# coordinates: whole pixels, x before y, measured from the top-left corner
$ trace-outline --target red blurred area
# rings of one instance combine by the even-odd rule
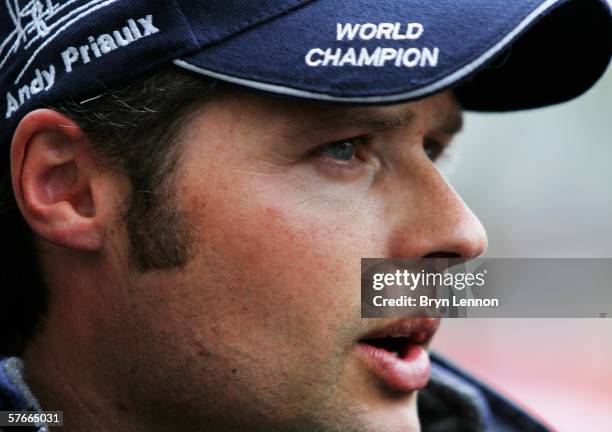
[[[612,319],[448,319],[443,322],[432,347],[522,405],[559,431],[612,431],[612,325]]]

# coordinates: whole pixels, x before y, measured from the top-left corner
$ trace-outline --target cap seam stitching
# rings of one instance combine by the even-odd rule
[[[290,13],[298,7],[307,5],[317,0],[290,0],[286,8],[278,7],[271,12],[258,14],[246,21],[242,21],[240,25],[234,26],[225,31],[216,32],[213,36],[211,41],[203,43],[202,41],[197,41],[201,47],[210,47],[220,43],[242,32],[250,30],[270,21],[280,17],[286,14]]]

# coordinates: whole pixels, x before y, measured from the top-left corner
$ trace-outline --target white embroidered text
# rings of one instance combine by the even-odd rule
[[[311,67],[342,67],[346,66],[359,67],[382,67],[390,65],[397,67],[437,67],[441,50],[437,47],[394,47],[376,46],[374,47],[312,48],[305,56],[305,63]],[[377,24],[371,23],[356,24],[348,23],[338,23],[336,27],[336,41],[367,41],[378,40],[401,41],[415,41],[422,37],[426,28],[420,23],[381,23]]]

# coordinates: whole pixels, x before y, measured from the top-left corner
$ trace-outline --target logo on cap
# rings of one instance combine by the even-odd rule
[[[398,67],[437,67],[440,50],[437,46],[432,48],[426,47],[421,48],[413,47],[391,47],[377,46],[373,48],[362,47],[336,48],[314,48],[308,51],[305,57],[305,63],[311,67],[324,67],[328,66],[341,67],[345,66],[362,67],[368,66],[377,67],[383,67],[388,64]],[[336,23],[336,41],[366,41],[379,40],[402,41],[416,41],[424,34],[424,26],[420,23],[385,23]]]
[[[31,54],[26,54],[23,64],[19,64],[18,73],[13,83],[14,87],[6,92],[6,104],[5,119],[9,118],[36,95],[50,90],[55,84],[57,75],[61,70],[66,74],[72,73],[76,66],[88,64],[112,52],[139,40],[155,34],[161,30],[155,26],[153,14],[138,17],[128,18],[122,27],[109,29],[105,32],[95,35],[84,36],[80,44],[62,47],[57,61],[51,61],[46,65],[35,69],[27,80],[23,79],[38,54],[59,35],[93,12],[104,8],[119,0],[93,0],[83,4],[72,0],[57,1],[47,0],[31,0],[22,7],[17,0],[12,4],[7,1],[8,14],[14,26],[12,30],[0,44],[0,71],[12,56],[31,49]]]

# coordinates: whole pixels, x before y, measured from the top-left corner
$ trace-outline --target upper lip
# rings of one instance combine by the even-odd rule
[[[383,327],[380,327],[364,335],[360,340],[361,342],[372,339],[379,339],[388,337],[397,338],[411,338],[415,343],[424,344],[429,342],[435,333],[440,324],[440,318],[404,318],[393,322]]]

